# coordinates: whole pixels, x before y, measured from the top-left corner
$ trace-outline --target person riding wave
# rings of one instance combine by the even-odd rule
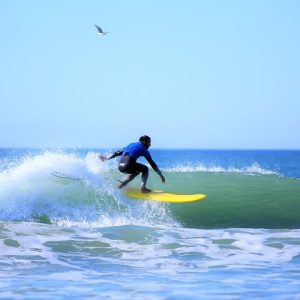
[[[162,183],[165,183],[165,179],[160,170],[156,164],[153,160],[148,150],[151,145],[151,139],[148,135],[144,135],[139,138],[139,142],[128,144],[123,150],[119,150],[107,156],[100,155],[98,156],[101,161],[104,161],[112,159],[118,156],[121,156],[118,166],[119,171],[129,175],[123,182],[122,180],[119,186],[120,189],[124,187],[138,175],[142,172],[142,184],[141,191],[144,193],[151,192],[151,190],[146,187],[147,182],[149,173],[148,167],[142,164],[136,162],[138,158],[142,156],[146,158],[146,159],[154,170],[160,177]]]

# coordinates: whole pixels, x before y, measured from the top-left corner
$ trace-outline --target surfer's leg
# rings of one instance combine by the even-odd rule
[[[129,174],[127,178],[123,181],[119,181],[121,182],[118,188],[122,188],[125,186],[139,174],[140,173],[135,170],[135,163],[134,163],[131,161],[129,156],[122,156],[119,162],[118,168],[120,172],[127,174]]]
[[[120,186],[119,184],[118,188],[120,188],[120,189],[124,187],[131,181],[140,173],[138,172],[136,173],[129,174],[127,178],[123,181],[121,181]]]
[[[123,188],[125,186],[131,181],[140,173],[142,173],[142,184],[141,191],[144,192],[151,192],[151,190],[147,189],[146,186],[147,181],[149,172],[148,167],[142,164],[134,162],[132,162],[128,156],[125,156],[120,159],[119,165],[118,167],[120,172],[125,173],[130,175],[125,180],[120,183],[119,188]]]
[[[151,190],[146,187],[147,182],[149,174],[149,170],[147,166],[143,165],[138,163],[137,165],[138,171],[142,173],[142,184],[141,191],[144,193],[151,192]]]

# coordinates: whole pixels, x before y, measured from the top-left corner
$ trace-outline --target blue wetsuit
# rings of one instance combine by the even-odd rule
[[[141,142],[135,142],[137,143],[132,143],[127,146],[122,150],[117,151],[111,154],[107,159],[111,159],[117,156],[121,156],[118,167],[119,171],[123,173],[130,174],[130,175],[126,181],[123,182],[126,184],[134,178],[142,171],[142,183],[146,184],[148,177],[148,167],[142,164],[136,162],[137,159],[142,156],[146,158],[146,159],[154,170],[155,170],[157,174],[161,176],[162,174],[155,162],[153,160],[148,150],[145,145]]]
[[[146,158],[147,159],[151,158],[151,156],[149,152],[145,146],[142,142],[135,142],[137,143],[132,143],[125,147],[122,154],[123,156],[128,155],[131,159],[138,160],[136,159],[142,156]]]

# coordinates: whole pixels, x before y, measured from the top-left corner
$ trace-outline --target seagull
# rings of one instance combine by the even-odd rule
[[[110,32],[103,32],[102,28],[96,25],[95,26],[97,29],[97,35],[105,35]]]

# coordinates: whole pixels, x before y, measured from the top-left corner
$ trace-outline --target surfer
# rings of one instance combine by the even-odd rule
[[[151,145],[151,138],[146,135],[139,137],[139,142],[129,144],[123,150],[119,150],[107,156],[100,155],[98,156],[101,161],[104,161],[112,159],[118,156],[121,156],[118,166],[119,171],[126,174],[129,174],[127,178],[123,182],[122,180],[118,188],[122,189],[124,187],[131,181],[140,173],[142,173],[142,185],[141,190],[144,194],[152,191],[146,187],[147,182],[149,173],[148,167],[135,161],[142,156],[146,158],[146,159],[154,170],[160,177],[162,183],[165,183],[165,179],[155,162],[153,160],[148,150]]]

